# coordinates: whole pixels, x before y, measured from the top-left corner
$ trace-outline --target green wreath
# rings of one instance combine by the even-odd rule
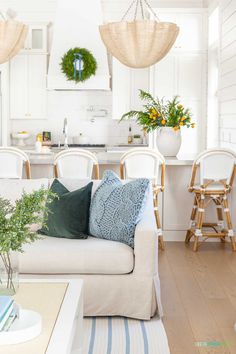
[[[97,62],[91,52],[84,48],[80,48],[76,47],[76,48],[71,49],[62,57],[61,66],[62,71],[66,76],[68,80],[78,82],[82,82],[88,79],[93,75],[95,75],[97,68]]]

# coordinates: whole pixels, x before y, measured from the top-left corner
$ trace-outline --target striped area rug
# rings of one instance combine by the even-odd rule
[[[154,318],[150,321],[146,321],[136,320],[119,317],[93,317],[84,319],[84,337],[83,354],[170,354],[166,333],[161,320],[157,318]]]

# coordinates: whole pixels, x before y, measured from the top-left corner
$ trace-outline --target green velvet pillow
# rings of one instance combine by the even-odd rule
[[[84,239],[88,237],[89,209],[90,209],[91,195],[92,190],[93,182],[91,182],[83,188],[70,192],[67,189],[67,188],[56,179],[52,183],[50,190],[60,197],[58,199],[56,198],[49,206],[49,214],[46,223],[47,225],[40,230],[39,233],[53,237],[57,237],[73,239]]]

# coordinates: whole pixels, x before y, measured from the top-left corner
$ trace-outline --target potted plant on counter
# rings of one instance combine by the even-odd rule
[[[23,245],[26,243],[30,243],[40,238],[37,232],[38,228],[45,224],[49,204],[54,198],[54,194],[49,190],[42,188],[29,194],[23,192],[22,197],[16,201],[14,205],[7,199],[0,198],[0,295],[13,295],[16,291],[18,287],[18,253],[23,251]]]
[[[147,132],[151,132],[157,130],[157,146],[159,151],[165,156],[176,156],[180,150],[181,144],[181,127],[194,128],[196,124],[192,122],[190,109],[184,107],[180,102],[177,95],[171,100],[164,101],[164,99],[154,99],[150,93],[140,90],[140,98],[145,102],[143,106],[143,111],[137,111],[133,110],[126,113],[121,117],[121,120],[135,118],[138,124],[142,126],[143,130]]]

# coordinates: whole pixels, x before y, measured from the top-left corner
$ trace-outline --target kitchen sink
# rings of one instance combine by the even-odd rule
[[[105,151],[106,149],[106,145],[104,144],[68,144],[68,148],[83,148],[85,149],[93,151],[91,152],[96,152],[102,150],[100,151]],[[51,147],[51,151],[55,153],[57,153],[66,149],[63,144],[59,146],[57,144],[53,144]]]

